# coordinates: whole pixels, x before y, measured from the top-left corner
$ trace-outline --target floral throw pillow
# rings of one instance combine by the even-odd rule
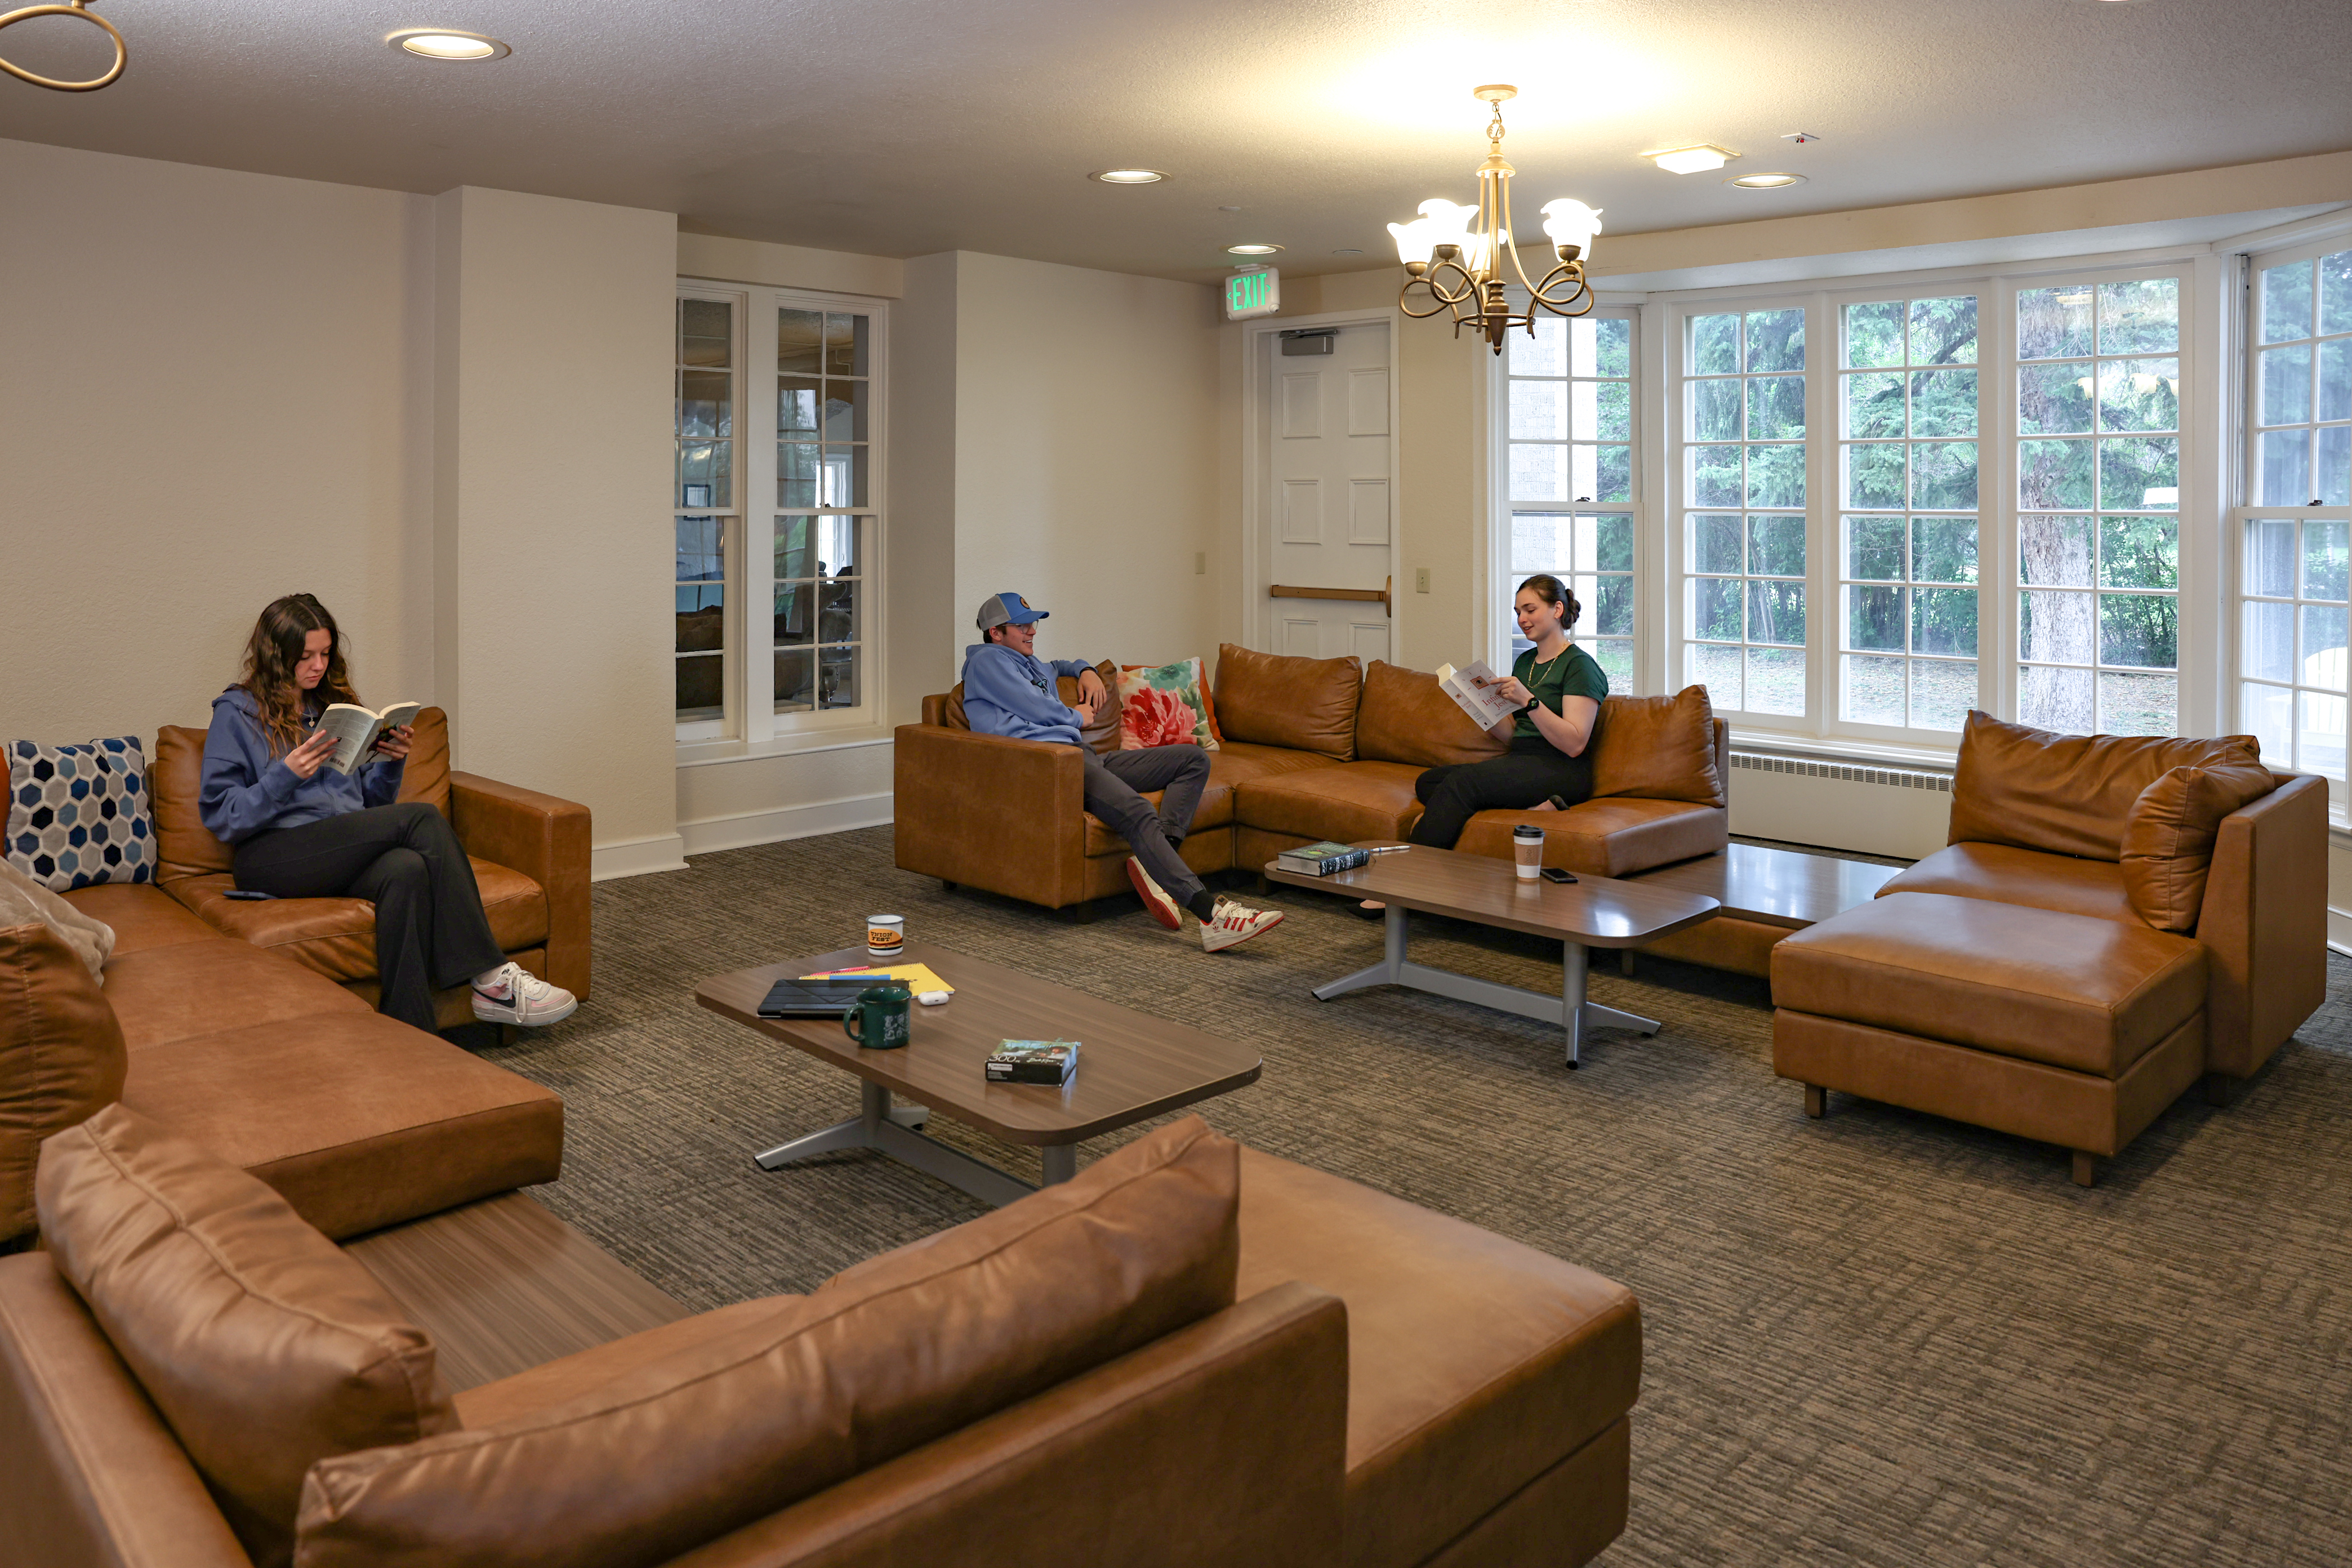
[[[1119,671],[1120,750],[1136,750],[1168,744],[1195,743],[1209,751],[1220,747],[1213,704],[1199,657],[1157,667],[1121,667]]]

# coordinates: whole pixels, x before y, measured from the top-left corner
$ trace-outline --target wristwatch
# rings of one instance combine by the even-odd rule
[[[1528,716],[1541,705],[1538,699],[1531,697],[1528,703],[1516,710],[1516,716],[1522,717]]]

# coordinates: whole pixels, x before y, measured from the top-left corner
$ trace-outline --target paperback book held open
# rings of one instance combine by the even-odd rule
[[[338,745],[323,765],[349,776],[368,760],[375,741],[386,731],[409,724],[425,705],[414,701],[391,704],[379,712],[354,704],[336,703],[326,708],[312,731],[336,736]]]
[[[1484,660],[1475,660],[1461,668],[1442,664],[1436,672],[1440,686],[1482,730],[1489,730],[1516,712],[1516,706],[1502,697],[1491,685],[1481,687],[1475,681],[1495,682],[1497,679]]]

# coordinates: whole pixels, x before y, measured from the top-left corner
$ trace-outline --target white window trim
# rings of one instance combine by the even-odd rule
[[[688,765],[887,743],[893,733],[887,718],[888,535],[887,519],[888,301],[872,297],[767,286],[734,286],[680,277],[679,296],[730,300],[736,306],[735,518],[728,545],[726,719],[686,721],[677,725],[677,763]],[[765,634],[773,601],[774,523],[778,513],[809,511],[776,506],[776,413],[773,328],[770,325],[759,374],[754,374],[752,313],[772,317],[779,308],[852,312],[867,317],[867,502],[860,508],[828,509],[822,514],[870,518],[859,634],[861,701],[856,707],[782,715],[774,710],[772,637]],[[757,658],[751,657],[753,626],[763,627]]]

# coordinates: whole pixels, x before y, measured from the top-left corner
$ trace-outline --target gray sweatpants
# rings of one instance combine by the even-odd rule
[[[1204,888],[1202,882],[1184,863],[1169,840],[1185,837],[1210,773],[1211,763],[1205,751],[1197,745],[1177,744],[1098,754],[1089,746],[1080,745],[1084,764],[1085,807],[1123,837],[1156,883],[1181,905],[1187,904]],[[1165,791],[1157,812],[1141,794],[1155,790]]]

